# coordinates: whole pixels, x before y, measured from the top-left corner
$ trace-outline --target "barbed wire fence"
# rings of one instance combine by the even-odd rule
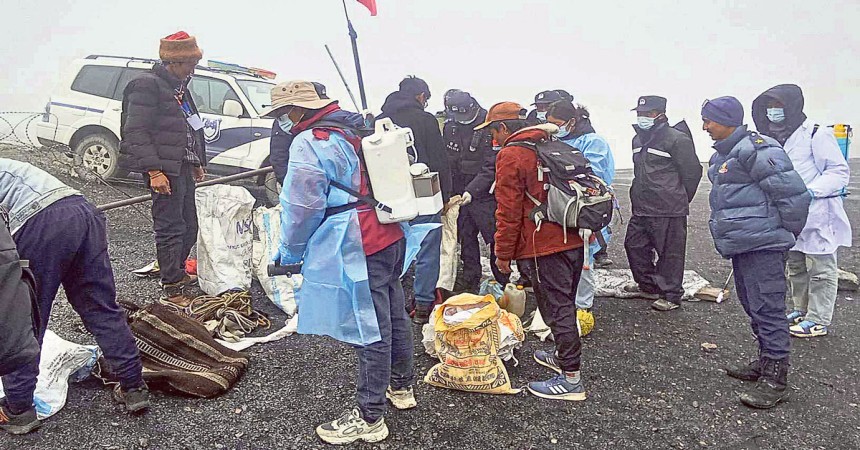
[[[139,187],[143,185],[140,180],[118,179],[107,180],[95,170],[84,163],[82,155],[76,154],[74,150],[65,145],[57,143],[58,126],[56,116],[46,113],[11,111],[0,111],[0,146],[7,146],[17,150],[17,156],[27,162],[42,168],[47,165],[77,180],[82,184],[78,188],[86,189],[96,183],[125,198],[133,198],[137,196],[121,189],[116,185],[126,185]],[[48,122],[53,130],[53,135],[40,142],[33,129],[36,122]],[[139,205],[132,205],[133,209],[151,223],[152,219],[150,213],[144,208]]]

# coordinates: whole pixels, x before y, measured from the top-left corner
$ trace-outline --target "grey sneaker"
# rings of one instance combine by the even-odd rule
[[[325,423],[316,428],[317,435],[326,443],[337,445],[342,445],[351,443],[360,440],[371,443],[380,442],[388,437],[389,431],[382,416],[374,423],[368,423],[362,418],[358,408],[355,408],[351,411],[347,411],[338,418],[331,422]]]
[[[636,294],[639,298],[654,300],[659,299],[660,296],[658,294],[642,291],[638,284],[634,283],[624,285],[623,290],[624,291],[631,294]]]
[[[663,312],[667,311],[671,311],[679,308],[681,305],[671,302],[664,299],[659,299],[651,304],[652,309]]]
[[[394,390],[390,385],[386,392],[386,397],[396,409],[401,410],[411,409],[417,406],[417,402],[414,395],[413,387],[409,386],[400,390]]]
[[[40,427],[41,423],[38,419],[36,413],[35,408],[31,406],[27,411],[19,414],[14,414],[10,411],[5,398],[0,399],[0,429],[14,435],[20,435],[29,433]]]

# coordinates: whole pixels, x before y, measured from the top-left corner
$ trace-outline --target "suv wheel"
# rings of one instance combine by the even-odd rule
[[[119,164],[119,158],[118,143],[112,138],[102,134],[92,134],[81,139],[76,146],[74,150],[84,167],[94,172],[104,179],[124,177],[128,175],[128,171],[120,169]]]
[[[269,207],[277,206],[279,203],[279,196],[282,188],[282,184],[278,181],[274,172],[266,173],[264,184],[267,202]]]

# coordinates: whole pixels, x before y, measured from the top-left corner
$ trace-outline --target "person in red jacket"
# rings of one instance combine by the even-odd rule
[[[556,344],[556,352],[536,351],[534,357],[535,361],[555,371],[558,375],[546,381],[528,383],[528,390],[539,398],[583,401],[586,397],[580,374],[581,346],[574,300],[583,266],[583,243],[577,233],[569,233],[565,244],[563,229],[559,224],[544,222],[540,228],[528,216],[535,205],[526,197],[527,193],[543,203],[548,199],[543,182],[538,180],[538,159],[534,150],[518,144],[524,142],[535,144],[549,140],[558,129],[555,125],[547,124],[528,127],[524,108],[515,102],[503,102],[493,106],[489,111],[485,122],[475,129],[490,128],[494,141],[504,146],[497,155],[494,193],[497,201],[495,244],[496,264],[502,273],[511,273],[511,261],[517,261],[517,266],[532,281],[540,313],[552,330]]]

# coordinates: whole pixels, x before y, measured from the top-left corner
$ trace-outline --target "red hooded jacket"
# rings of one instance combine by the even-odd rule
[[[535,204],[525,195],[526,191],[541,202],[545,202],[547,197],[543,182],[538,181],[537,174],[538,157],[532,149],[517,145],[517,142],[527,141],[534,143],[550,139],[550,134],[539,126],[521,129],[508,138],[496,158],[496,183],[494,192],[497,202],[496,216],[495,253],[499,260],[515,260],[548,255],[572,249],[583,247],[583,242],[578,233],[568,232],[568,242],[565,244],[563,229],[560,225],[546,221],[542,223],[540,231],[536,231],[537,225],[528,217]]]

